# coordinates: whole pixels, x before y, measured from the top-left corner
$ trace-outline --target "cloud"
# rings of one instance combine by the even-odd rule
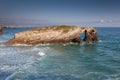
[[[105,23],[105,21],[106,20],[102,19],[98,22],[103,23]]]
[[[91,21],[88,23],[95,24],[120,24],[120,20],[113,20],[109,19],[107,20],[103,19],[99,19],[101,20]]]

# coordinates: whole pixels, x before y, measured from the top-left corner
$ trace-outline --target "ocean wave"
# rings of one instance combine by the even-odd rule
[[[16,72],[15,72],[8,76],[8,78],[7,76],[5,80],[10,80],[16,75],[20,73],[24,73],[20,71]],[[17,78],[16,80],[18,80]]]
[[[107,74],[100,72],[89,72],[83,75],[79,76],[79,78],[87,78],[85,79],[89,78],[88,79],[101,80],[120,80],[120,73],[109,75],[111,74]],[[94,77],[93,78],[93,76],[94,76]]]
[[[120,80],[120,73],[115,74],[109,75],[108,74],[108,79],[106,80]]]
[[[0,65],[1,66],[0,69],[0,70],[5,72],[7,71],[11,72],[9,71],[14,71],[19,68],[17,67],[19,66],[14,65],[14,66],[5,65]]]
[[[101,40],[97,41],[100,42],[104,42]]]
[[[45,53],[43,52],[38,52],[38,55],[41,56],[45,56]]]

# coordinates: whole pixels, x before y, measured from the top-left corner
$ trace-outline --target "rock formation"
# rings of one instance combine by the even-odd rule
[[[98,41],[97,34],[96,30],[95,29],[87,28],[85,30],[85,36],[83,40],[83,41],[90,42],[97,42]]]
[[[90,42],[94,42],[98,41],[97,36],[97,32],[94,28],[90,27],[84,27],[68,26],[52,26],[50,27],[43,27],[37,28],[30,30],[22,32],[17,33],[15,34],[14,39],[12,39],[5,43],[5,45],[20,44],[33,44],[31,45],[38,44],[46,44],[48,43],[53,44],[57,44],[72,43],[70,42],[74,43],[78,43],[78,44],[82,43],[82,41]],[[83,40],[80,37],[80,35],[84,32],[85,32],[85,36]]]
[[[2,34],[3,25],[2,27],[0,24],[0,34]]]

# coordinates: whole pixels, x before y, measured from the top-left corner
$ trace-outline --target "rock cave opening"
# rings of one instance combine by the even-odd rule
[[[86,36],[86,34],[85,36],[86,32],[85,30],[80,36],[80,38],[82,41],[86,41],[84,40]]]

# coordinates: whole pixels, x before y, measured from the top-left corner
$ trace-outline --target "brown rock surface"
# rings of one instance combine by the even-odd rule
[[[85,36],[83,40],[83,41],[90,42],[94,42],[98,41],[97,35],[97,31],[94,29],[90,28],[86,28],[85,31]]]
[[[22,32],[16,33],[14,37],[14,39],[10,40],[4,44],[6,45],[21,44],[33,44],[31,45],[38,44],[46,44],[48,43],[53,44],[57,44],[72,43],[70,42],[75,43],[80,43],[78,44],[82,43],[82,39],[81,41],[80,36],[84,31],[85,33],[85,38],[83,40],[87,42],[94,42],[98,41],[97,36],[97,32],[94,28],[90,27],[84,27],[68,26],[53,26],[49,27],[43,27],[37,28],[30,30]]]
[[[0,24],[0,34],[2,34],[3,25],[2,27]]]

